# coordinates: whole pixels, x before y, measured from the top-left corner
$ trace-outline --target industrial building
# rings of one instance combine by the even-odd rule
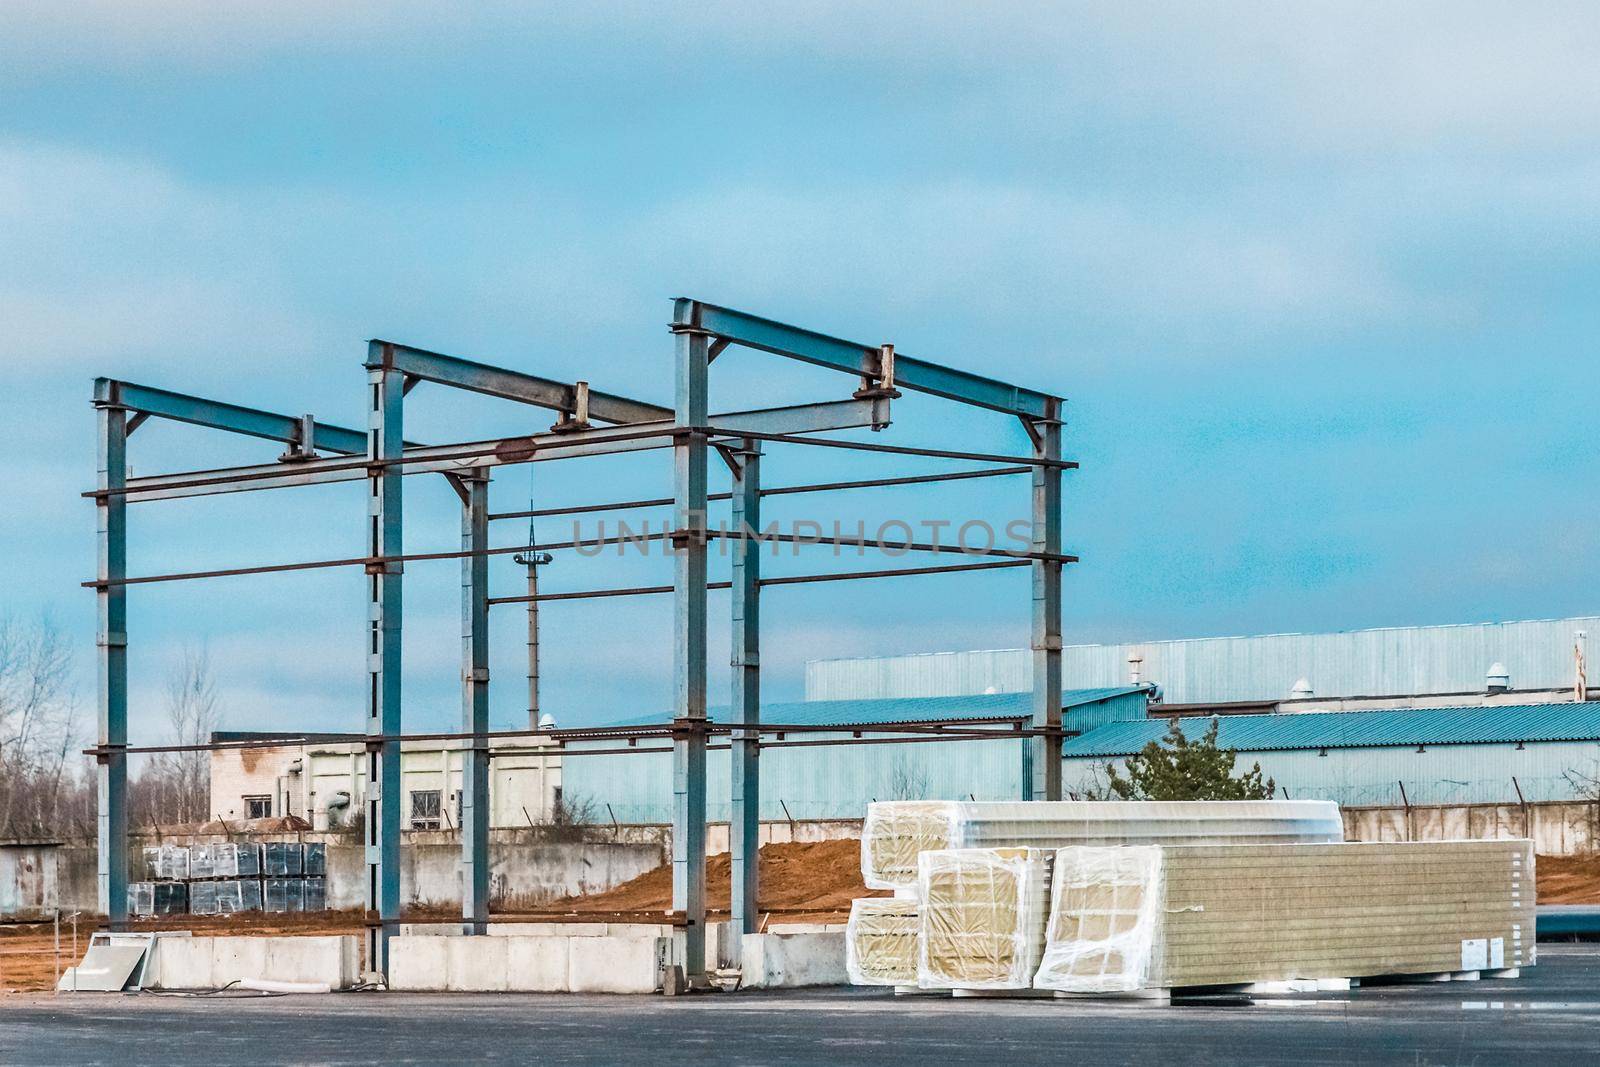
[[[868,802],[893,799],[1021,799],[1026,790],[1028,747],[1016,732],[1031,719],[1031,692],[967,696],[763,703],[761,720],[777,732],[761,749],[763,783],[761,821],[860,819]],[[602,819],[645,824],[670,822],[671,752],[582,754],[603,742],[573,742],[562,771],[568,795],[576,805],[590,805]],[[1089,731],[1109,723],[1145,723],[1147,690],[1136,685],[1064,692],[1062,699],[1062,726],[1067,731]],[[729,759],[708,761],[708,818],[717,822],[731,819]],[[932,721],[985,733],[983,740],[958,740],[917,733],[914,724]],[[860,736],[850,729],[825,730],[835,724],[907,725],[906,731],[873,735],[869,743],[838,744],[840,739]],[[713,722],[728,722],[727,707],[709,710]],[[617,725],[661,724],[666,714]],[[796,727],[785,734],[780,723]]]
[[[1126,758],[1166,732],[1170,717],[1221,717],[1220,744],[1238,749],[1243,766],[1256,762],[1293,798],[1332,799],[1343,805],[1514,804],[1575,799],[1586,780],[1600,775],[1600,702],[1593,702],[1583,668],[1600,637],[1600,616],[1550,620],[1068,646],[1063,649],[1064,678],[1073,685],[1141,685],[1150,695],[1148,718],[1097,725],[1064,743],[1064,789],[1082,795],[1104,780],[1104,764]],[[1028,650],[991,650],[808,662],[805,695],[824,702],[851,696],[866,701],[1009,692],[1029,686]],[[1197,724],[1185,731],[1192,737],[1205,728]]]
[[[1225,716],[1219,717],[1218,744],[1238,750],[1241,768],[1257,763],[1289,799],[1331,799],[1342,806],[1513,803],[1570,800],[1584,793],[1585,783],[1600,776],[1600,701],[1527,705]],[[1109,723],[1064,743],[1066,790],[1082,794],[1104,780],[1104,765],[1129,757],[1167,732],[1168,724],[1153,705],[1149,720]]]
[[[214,748],[210,754],[210,790],[212,814],[222,820],[294,816],[304,819],[317,831],[337,830],[361,810],[367,793],[366,746],[361,735],[222,731],[211,734],[212,743],[237,746]],[[561,799],[561,757],[548,737],[491,739],[491,750],[509,750],[495,754],[489,782],[490,829],[522,827],[552,821]],[[402,827],[403,831],[450,830],[461,827],[463,748],[456,742],[406,741],[401,754]]]
[[[1143,683],[1154,684],[1158,700],[1170,705],[1272,704],[1280,711],[1355,710],[1364,707],[1453,706],[1491,701],[1522,703],[1572,700],[1578,664],[1575,648],[1590,662],[1600,651],[1600,616],[1582,616],[1563,619],[1364,629],[1344,632],[1277,634],[1065,646],[1062,651],[1064,684],[1074,687],[1101,687]],[[812,661],[806,666],[805,695],[808,700],[863,699],[1024,691],[1031,685],[1029,649],[1003,649]]]

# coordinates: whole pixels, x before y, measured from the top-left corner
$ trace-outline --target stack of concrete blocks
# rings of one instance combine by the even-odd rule
[[[166,844],[158,846],[146,846],[142,853],[142,879],[128,884],[128,913],[137,916],[184,914],[188,909],[187,880],[190,876],[190,851],[186,846]]]
[[[390,941],[389,989],[414,991],[652,993],[663,989],[672,961],[672,927],[664,924],[547,923],[491,925],[491,936],[438,936],[432,933],[403,933]]]
[[[184,846],[171,844],[144,848],[145,881],[129,884],[129,909],[133,915],[183,914],[210,915],[265,910],[271,912],[323,911],[326,907],[326,847],[323,843],[279,842],[262,843],[225,841]]]
[[[1534,854],[1528,840],[1256,846],[1149,846],[1117,849],[1063,848],[1057,852],[1046,948],[1034,987],[1066,993],[1133,993],[1203,985],[1307,985],[1312,988],[1348,988],[1349,980],[1383,976],[1476,977],[1485,972],[1507,977],[1533,962]]]

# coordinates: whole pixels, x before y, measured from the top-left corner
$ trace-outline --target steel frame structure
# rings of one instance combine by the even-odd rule
[[[1023,743],[1022,795],[1042,800],[1061,796],[1061,570],[1076,558],[1061,552],[1061,474],[1077,465],[1060,456],[1061,398],[896,353],[892,345],[864,345],[684,297],[673,304],[675,402],[670,408],[383,340],[369,341],[367,432],[103,378],[94,382],[99,434],[97,485],[98,561],[94,587],[98,603],[98,772],[99,903],[115,930],[126,924],[127,756],[175,746],[131,747],[127,743],[127,588],[141,583],[344,566],[364,567],[369,599],[366,834],[368,957],[370,970],[387,975],[388,944],[399,925],[400,755],[404,739],[466,741],[462,793],[463,933],[485,934],[488,921],[488,776],[492,738],[548,735],[572,755],[669,750],[639,740],[670,741],[674,772],[672,854],[676,960],[691,981],[707,971],[705,879],[707,749],[731,752],[732,921],[737,934],[757,931],[760,749],[788,745],[899,743],[1017,738]],[[1014,567],[1031,567],[1032,721],[977,718],[885,724],[777,725],[760,720],[760,598],[767,586]],[[674,561],[672,585],[538,594],[538,601],[674,593],[674,720],[660,727],[489,731],[488,610],[530,599],[489,596],[488,557],[528,547],[490,548],[487,523],[500,519],[671,505]],[[991,550],[986,562],[769,578],[760,576],[761,499],[765,496],[914,484],[1031,473],[1031,543],[1028,551]],[[135,502],[356,480],[368,482],[368,555],[358,558],[132,577],[126,571],[127,505]],[[412,560],[459,559],[462,591],[461,732],[405,735],[400,677],[404,565]],[[493,466],[661,448],[673,449],[673,497],[491,514],[487,489]],[[904,388],[1018,417],[1034,446],[1027,457],[807,437],[825,431],[889,425],[890,405]],[[844,400],[710,416],[707,405],[709,365],[732,344],[854,375],[860,386]],[[558,413],[549,430],[521,437],[428,447],[403,440],[405,397],[424,381],[525,403]],[[152,417],[281,442],[286,448],[277,463],[129,478],[127,437]],[[763,488],[759,461],[768,442],[1004,464],[982,470]],[[405,554],[403,544],[404,476],[443,473],[461,500],[461,551]],[[707,719],[707,591],[732,589],[732,723]],[[708,581],[708,545],[715,536],[733,539],[732,580]],[[733,472],[730,493],[708,494],[708,456],[715,450]],[[711,500],[730,500],[733,532],[709,530],[706,509]],[[625,741],[619,749],[567,749],[568,741]],[[950,547],[907,541],[878,547],[937,553]],[[777,537],[795,543],[860,544],[860,539]],[[849,735],[786,741],[787,733]],[[242,746],[224,742],[183,748],[208,750]]]

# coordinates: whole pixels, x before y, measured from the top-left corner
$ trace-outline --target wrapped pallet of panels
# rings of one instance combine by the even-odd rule
[[[326,910],[326,881],[324,877],[309,877],[304,880],[303,898],[303,910],[307,912],[320,912]]]
[[[210,915],[219,913],[217,881],[196,881],[189,884],[189,910],[192,915]]]
[[[262,872],[261,845],[254,843],[223,842],[212,846],[212,874],[218,878],[249,877],[259,876]]]
[[[1512,969],[1534,963],[1534,860],[1531,841],[1506,840],[1299,845],[1163,846],[1111,849],[1069,847],[1057,851],[1047,943],[1034,986],[1070,993],[1109,993],[1194,986]]]
[[[1337,806],[1329,801],[1027,802],[890,801],[869,804],[862,832],[862,871],[866,886],[878,889],[912,888],[917,882],[917,856],[924,850],[1007,847],[1057,848],[1072,845],[1111,845],[1157,843],[1275,843],[1343,841],[1343,825]]]
[[[1044,948],[1052,852],[1041,848],[929,850],[919,855],[918,906],[919,920],[917,986],[926,989],[1011,990],[1030,988]]]
[[[262,869],[258,872],[269,877],[301,877],[304,873],[304,858],[303,847],[300,842],[269,842],[263,845]]]
[[[281,878],[267,878],[262,880],[262,900],[263,910],[270,913],[296,913],[305,911],[305,879]]]
[[[846,927],[846,970],[852,985],[917,986],[919,917],[917,900],[904,898],[862,898],[854,900]]]
[[[326,844],[321,842],[308,842],[303,845],[304,855],[304,874],[308,877],[320,877],[326,874]]]

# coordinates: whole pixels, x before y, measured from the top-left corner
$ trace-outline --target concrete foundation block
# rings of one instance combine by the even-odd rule
[[[507,939],[475,936],[461,936],[442,940],[446,947],[446,989],[450,991],[473,992],[504,992],[507,988]]]
[[[441,991],[446,988],[448,944],[445,938],[428,935],[402,935],[390,939],[390,961],[388,989],[401,991]]]
[[[559,936],[517,936],[502,938],[506,946],[506,989],[513,991],[540,992],[570,992],[569,974],[572,938]]]
[[[783,934],[761,933],[743,935],[741,946],[742,987],[747,988],[790,988],[849,984],[846,969],[844,935],[841,931]]]
[[[585,937],[571,939],[568,978],[568,988],[573,992],[630,993],[651,993],[660,988],[660,975],[671,959],[671,937]]]
[[[262,978],[277,977],[268,974],[268,956],[269,942],[274,939],[263,937],[217,937],[210,939],[213,947],[213,974],[216,986],[220,986],[246,978]]]
[[[160,946],[155,958],[155,966],[149,973],[148,987],[158,989],[193,990],[216,988],[216,984],[213,968],[214,955],[213,938],[207,937],[159,939]]]
[[[333,989],[349,988],[359,982],[360,953],[358,937],[351,935],[330,935],[326,936],[303,936],[270,938],[266,958],[266,973],[261,976],[276,981],[326,983]]]

